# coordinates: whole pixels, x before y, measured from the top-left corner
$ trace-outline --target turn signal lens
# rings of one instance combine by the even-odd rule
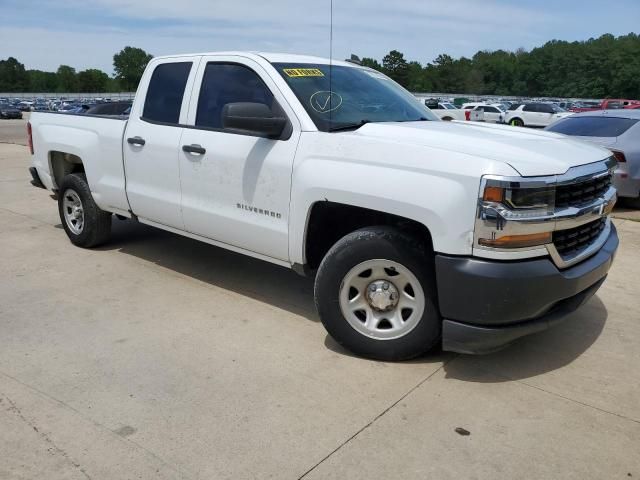
[[[500,187],[491,187],[489,186],[485,188],[483,196],[483,201],[498,202],[502,202],[504,199],[504,189]]]
[[[480,238],[477,242],[481,245],[494,248],[519,248],[543,245],[552,242],[552,236],[551,232],[544,232],[546,233],[541,233],[522,235],[515,235],[505,236],[494,239],[486,239]]]

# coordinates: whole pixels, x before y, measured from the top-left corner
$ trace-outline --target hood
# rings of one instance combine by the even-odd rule
[[[611,152],[595,145],[550,132],[493,124],[474,122],[455,122],[424,121],[420,122],[369,123],[349,134],[364,136],[374,139],[406,143],[455,152],[506,163],[523,176],[538,176],[564,174],[571,167],[600,161],[610,156]]]

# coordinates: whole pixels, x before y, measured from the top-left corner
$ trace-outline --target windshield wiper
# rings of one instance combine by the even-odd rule
[[[366,124],[371,122],[370,120],[364,119],[359,122],[355,123],[342,125],[331,127],[328,128],[328,132],[342,131],[351,130],[356,130]]]

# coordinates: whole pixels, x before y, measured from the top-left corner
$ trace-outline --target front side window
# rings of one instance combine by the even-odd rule
[[[588,116],[573,116],[562,120],[547,128],[549,131],[574,136],[601,137],[616,137],[621,135],[638,122],[638,120],[634,119],[596,116],[598,117]]]
[[[523,111],[526,112],[537,112],[539,111],[536,104],[526,104],[525,106],[524,104]]]
[[[222,114],[225,105],[231,103],[246,102],[266,104],[273,113],[276,102],[272,93],[262,80],[254,71],[247,67],[239,64],[219,63],[209,63],[206,67],[200,93],[196,118],[196,126],[217,129],[223,129]]]
[[[159,122],[177,124],[179,120],[181,107],[188,77],[192,66],[192,62],[180,62],[178,63],[167,63],[158,65],[155,69],[149,84],[144,106],[143,115],[143,119]]]
[[[439,121],[438,117],[427,109],[417,98],[384,75],[374,70],[353,66],[318,64],[300,64],[274,63],[273,65],[295,94],[319,130],[326,131],[355,128],[369,122],[405,122],[427,120]]]

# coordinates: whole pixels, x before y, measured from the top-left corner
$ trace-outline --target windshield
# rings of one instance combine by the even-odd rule
[[[566,110],[562,108],[557,105],[553,104],[551,104],[551,107],[555,113],[559,113],[566,112]]]
[[[442,105],[444,108],[445,109],[456,109],[456,107],[450,103],[442,103]]]
[[[414,96],[384,75],[373,70],[358,67],[332,66],[332,74],[330,79],[328,64],[305,64],[273,63],[274,66],[293,91],[320,131],[340,130],[352,126],[356,128],[368,122],[403,122],[439,119],[424,106]]]

